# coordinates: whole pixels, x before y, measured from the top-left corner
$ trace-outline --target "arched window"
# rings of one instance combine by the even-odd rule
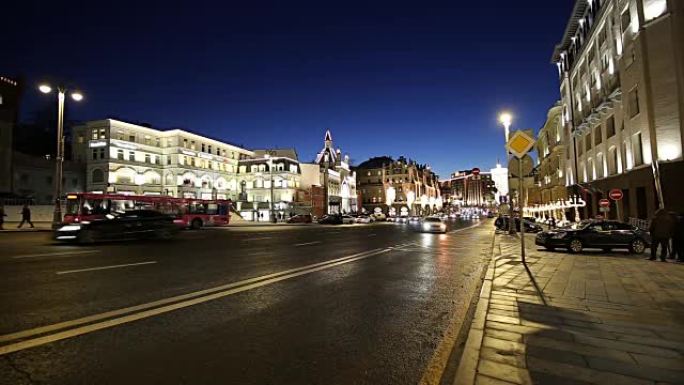
[[[92,171],[91,179],[92,183],[103,183],[104,181],[104,174],[102,170],[98,168],[97,168]]]

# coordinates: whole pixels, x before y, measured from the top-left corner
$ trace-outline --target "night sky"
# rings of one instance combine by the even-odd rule
[[[371,156],[402,154],[428,164],[444,178],[457,169],[492,167],[504,154],[502,129],[497,123],[497,112],[509,108],[516,116],[514,128],[540,128],[550,107],[558,98],[558,83],[555,66],[549,63],[554,44],[560,40],[574,1],[566,0],[411,2],[390,1],[338,2],[257,1],[217,2],[105,2],[25,2],[21,5],[3,5],[0,74],[25,76],[27,82],[22,117],[27,120],[33,111],[54,100],[38,92],[34,87],[43,76],[64,78],[81,88],[87,99],[70,109],[71,119],[85,120],[115,117],[129,121],[147,122],[158,128],[181,127],[251,148],[296,147],[302,161],[310,161],[321,147],[325,128],[331,128],[334,141],[357,164]]]

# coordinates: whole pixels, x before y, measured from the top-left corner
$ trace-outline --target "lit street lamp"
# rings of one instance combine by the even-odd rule
[[[55,170],[55,178],[54,195],[55,205],[53,215],[53,228],[57,228],[62,223],[62,216],[60,199],[62,194],[62,181],[64,154],[64,135],[63,130],[64,110],[65,94],[70,91],[64,86],[57,86],[58,113],[57,122],[57,150]],[[83,94],[78,91],[71,91],[70,94],[73,100],[79,102],[83,100]],[[42,84],[38,87],[41,92],[47,94],[52,92],[52,87],[47,84]]]
[[[506,167],[510,167],[511,154],[507,146],[509,141],[510,135],[510,128],[512,124],[512,120],[513,118],[511,114],[507,112],[500,113],[499,119],[500,123],[504,126],[506,153],[508,163]],[[509,234],[514,234],[515,232],[513,212],[512,200],[512,196],[510,193],[510,187],[509,190]],[[523,215],[521,211],[520,215],[521,227],[523,226]]]

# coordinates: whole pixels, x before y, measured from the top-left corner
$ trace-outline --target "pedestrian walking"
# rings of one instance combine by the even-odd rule
[[[668,254],[668,245],[674,233],[676,223],[672,215],[663,209],[658,209],[651,221],[649,228],[651,239],[651,256],[648,260],[655,260],[658,246],[661,248],[660,261],[666,261]]]
[[[6,216],[7,216],[4,209],[4,203],[2,202],[0,202],[0,230],[3,230],[4,218]]]
[[[676,262],[684,262],[684,213],[680,213],[677,217],[677,222],[674,233],[673,238],[673,252],[676,256]]]
[[[32,229],[33,227],[34,229],[34,225],[31,220],[31,211],[28,205],[29,204],[25,204],[22,209],[21,212],[22,219],[18,226],[18,229],[22,227],[24,223],[28,223]]]

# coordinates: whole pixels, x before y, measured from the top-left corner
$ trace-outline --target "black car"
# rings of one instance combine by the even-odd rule
[[[553,250],[557,248],[564,248],[574,253],[579,253],[585,248],[595,248],[602,249],[607,252],[617,248],[624,248],[629,250],[630,252],[639,254],[644,252],[645,248],[649,246],[650,242],[650,237],[648,233],[623,222],[604,220],[606,221],[588,221],[580,223],[576,228],[566,228],[543,232],[538,234],[535,240],[535,244],[544,247],[549,250]]]
[[[326,215],[321,218],[318,221],[319,224],[341,224],[343,223],[343,219],[341,215]]]
[[[494,224],[496,228],[503,231],[507,231],[509,228],[509,216],[501,216],[496,219]],[[541,226],[527,219],[523,221],[525,228],[525,232],[530,233],[537,233],[542,231],[543,229]],[[520,218],[516,217],[515,220],[515,227],[516,231],[520,232]]]
[[[179,227],[175,224],[172,217],[153,210],[133,210],[125,212],[109,214],[103,219],[66,224],[55,231],[55,239],[59,241],[73,241],[83,243],[91,243],[97,241],[149,238],[170,239],[179,231]]]

